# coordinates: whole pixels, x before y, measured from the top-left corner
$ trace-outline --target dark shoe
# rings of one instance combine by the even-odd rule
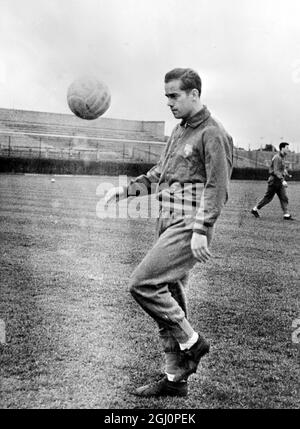
[[[174,381],[177,382],[182,380],[186,380],[192,373],[196,373],[199,363],[201,358],[208,353],[210,349],[210,345],[204,338],[199,335],[198,341],[189,349],[181,352],[181,357],[180,368],[176,374]]]
[[[252,208],[251,213],[257,218],[261,217],[260,216],[258,211],[253,209]]]
[[[165,377],[159,381],[146,385],[136,389],[135,393],[137,396],[146,397],[157,396],[155,397],[164,396],[177,396],[182,397],[187,396],[188,392],[188,388],[187,381],[181,382],[170,382],[165,375]]]
[[[284,216],[284,218],[283,219],[285,220],[292,221],[295,219],[290,215],[288,216]]]

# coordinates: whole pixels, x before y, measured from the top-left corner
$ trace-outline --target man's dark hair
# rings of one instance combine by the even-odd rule
[[[193,89],[197,89],[199,93],[199,96],[201,96],[202,86],[202,82],[200,76],[193,70],[189,68],[176,68],[168,72],[165,76],[165,83],[167,83],[173,80],[177,80],[177,79],[181,81],[181,84],[180,89],[184,91],[189,92],[193,90]]]
[[[287,146],[289,146],[289,143],[285,142],[281,142],[279,146],[279,150],[283,149],[284,148]]]

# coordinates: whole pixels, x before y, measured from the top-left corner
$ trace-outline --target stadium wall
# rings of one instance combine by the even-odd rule
[[[149,169],[153,167],[154,163],[146,163],[103,161],[68,160],[64,159],[49,159],[5,157],[0,157],[0,173],[31,174],[47,174],[51,175],[56,174],[85,175],[109,175],[113,176],[120,175],[127,175],[133,177],[146,173]],[[232,180],[267,180],[268,176],[268,170],[264,169],[242,168],[234,168],[232,176]],[[293,172],[293,181],[300,181],[300,170]]]

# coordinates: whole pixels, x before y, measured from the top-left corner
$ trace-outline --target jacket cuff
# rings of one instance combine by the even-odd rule
[[[193,229],[193,232],[198,233],[198,234],[207,236],[208,228],[207,226],[201,225],[202,226],[195,225]]]

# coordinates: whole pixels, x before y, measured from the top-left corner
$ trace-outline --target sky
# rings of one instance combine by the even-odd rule
[[[300,94],[300,0],[0,0],[0,107],[62,113],[69,113],[66,97],[67,90],[72,81],[83,74],[95,75],[109,86],[113,102],[103,117],[151,121],[164,121],[167,136],[177,123],[169,110],[164,92],[164,74],[175,67],[191,67],[200,74],[203,84],[202,101],[233,137],[236,146],[254,149],[271,143],[277,146],[281,140],[289,141],[291,150],[300,151],[300,125],[299,116]]]

